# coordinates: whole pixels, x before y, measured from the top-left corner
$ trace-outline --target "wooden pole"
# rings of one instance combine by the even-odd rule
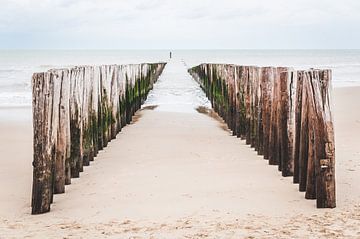
[[[267,67],[239,66],[216,64],[203,64],[189,69],[190,74],[198,81],[209,99],[214,109],[224,120],[236,136],[246,140],[246,144],[250,144],[261,155],[263,154],[265,159],[269,159],[269,164],[277,165],[283,176],[293,176],[293,183],[299,183],[299,191],[305,192],[305,199],[317,199],[317,208],[332,208],[336,206],[335,191],[335,164],[334,133],[331,109],[331,71],[325,70],[294,71],[288,68],[280,67]]]
[[[308,123],[309,119],[308,112],[309,111],[308,107],[308,103],[309,93],[307,89],[310,80],[307,73],[304,71],[299,73],[303,80],[302,84],[301,115],[300,131],[299,154],[299,190],[302,192],[306,192],[308,160],[309,152],[309,144]]]
[[[71,184],[71,178],[78,177],[83,170],[83,166],[88,166],[100,150],[120,131],[119,127],[126,126],[119,121],[126,116],[124,107],[128,105],[129,117],[133,115],[145,98],[150,89],[155,82],[165,66],[165,63],[133,65],[121,66],[103,66],[97,67],[87,66],[68,69],[51,70],[45,73],[35,73],[32,78],[33,110],[34,144],[33,177],[32,200],[32,214],[38,214],[48,212],[53,201],[53,193],[65,193],[65,185]],[[131,92],[127,102],[124,106],[124,92]],[[126,85],[127,80],[132,84]],[[146,85],[144,79],[148,79]]]
[[[275,69],[271,67],[264,67],[266,68],[262,68],[262,77],[261,82],[262,88],[263,102],[262,106],[263,116],[263,129],[264,133],[263,140],[263,151],[264,159],[269,159],[270,157],[270,153],[269,149],[270,141],[271,121],[272,103],[272,96],[274,80],[274,73]]]
[[[64,71],[59,71],[58,73],[54,73],[54,76],[58,78],[54,80],[60,84],[59,99],[58,127],[57,138],[56,152],[55,167],[55,178],[54,193],[65,193],[65,180],[66,176],[65,169],[65,163],[67,156],[67,145],[68,129],[69,99],[69,88],[68,79],[64,77],[69,73],[66,70]],[[56,112],[54,116],[56,117]]]
[[[302,108],[303,86],[303,78],[297,71],[294,77],[297,83],[296,84],[295,106],[294,110],[295,112],[295,129],[294,150],[294,169],[293,182],[295,183],[299,183],[300,181],[300,171],[299,167],[300,163],[299,157],[300,159],[300,147],[301,125]]]
[[[294,87],[293,73],[290,71],[284,71],[280,73],[280,99],[279,122],[279,130],[280,152],[281,170],[284,177],[293,175],[293,151],[294,123],[293,121],[295,112],[294,111]]]
[[[319,80],[318,71],[305,72],[308,77],[308,80],[304,82],[304,89],[307,93],[309,97],[308,96],[308,103],[307,101],[308,109],[308,156],[307,171],[306,188],[305,199],[316,199],[316,178],[315,174],[316,148],[316,144],[315,139],[317,132],[317,128],[320,126],[317,117],[316,106],[314,100],[314,95],[315,93],[313,89],[313,82]]]
[[[269,148],[269,164],[272,165],[280,165],[281,160],[280,159],[280,155],[279,151],[280,147],[279,142],[279,120],[280,98],[280,82],[279,71],[281,71],[277,68],[274,72],[274,84],[272,94],[271,115],[270,119]]]
[[[53,108],[52,100],[53,94],[53,82],[50,78],[50,73],[39,73],[33,75],[32,82],[33,104],[34,149],[33,174],[32,203],[32,214],[38,214],[48,212],[50,209],[50,204],[52,200],[52,170],[53,160],[52,155],[53,151],[53,145],[51,143],[52,108]]]
[[[331,70],[324,70],[319,72],[319,79],[312,82],[313,84],[315,108],[317,115],[318,126],[315,136],[315,160],[316,182],[317,208],[336,208],[335,173],[335,153],[334,130],[331,108]]]

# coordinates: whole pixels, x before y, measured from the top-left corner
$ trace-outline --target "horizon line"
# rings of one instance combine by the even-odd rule
[[[46,50],[53,51],[145,51],[143,50],[150,51],[185,51],[189,50],[196,51],[229,51],[234,50],[249,51],[264,50],[262,51],[283,50],[317,50],[321,51],[326,50],[360,50],[360,48],[0,48],[0,51],[30,51],[34,50],[39,51],[48,51]]]

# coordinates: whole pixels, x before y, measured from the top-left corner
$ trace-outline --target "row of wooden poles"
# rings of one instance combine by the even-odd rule
[[[119,65],[88,66],[78,67],[70,69],[56,69],[41,73],[35,73],[32,78],[33,109],[34,147],[33,172],[32,208],[32,214],[38,214],[48,212],[53,201],[53,194],[65,193],[65,185],[71,184],[71,178],[77,178],[83,170],[83,166],[88,166],[101,149],[107,146],[108,142],[115,138],[124,126],[130,123],[134,114],[145,100],[149,91],[165,66],[165,63],[156,63],[154,64]]]
[[[331,106],[331,70],[312,70],[296,71],[290,68],[280,67],[269,67],[241,66],[225,64],[202,64],[188,70],[201,86],[210,100],[213,108],[224,120],[232,131],[233,135],[245,140],[250,145],[272,165],[277,165],[283,176],[293,176],[293,182],[299,184],[299,191],[305,192],[305,199],[317,199],[317,208],[332,208],[336,207],[335,186],[335,154],[334,133]]]

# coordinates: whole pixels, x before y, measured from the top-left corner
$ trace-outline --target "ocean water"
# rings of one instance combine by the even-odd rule
[[[34,72],[46,71],[51,68],[70,67],[75,65],[122,64],[135,63],[169,61],[169,50],[0,50],[0,107],[31,107],[31,77]],[[173,59],[183,63],[185,69],[204,62],[215,63],[230,63],[244,65],[275,66],[288,66],[296,69],[319,68],[329,68],[333,70],[333,87],[360,86],[360,50],[179,50],[173,52]],[[157,94],[163,94],[168,102],[174,101],[173,103],[177,102],[182,97],[178,95],[180,91],[174,89],[179,86],[181,79],[176,79],[173,83],[169,82],[164,89],[157,92]],[[186,103],[192,97],[196,97],[201,93],[193,88],[189,87],[188,90],[194,89],[194,92],[188,92],[183,96]],[[178,78],[185,72],[181,67],[182,74],[177,74]],[[193,84],[189,81],[185,81],[184,84]],[[175,68],[170,71],[175,71],[180,68]]]
[[[90,51],[80,50],[73,51],[63,50],[0,50],[0,107],[31,107],[31,77],[34,72],[42,72],[54,68],[58,68],[69,67],[79,65],[121,64],[167,61],[168,51],[107,51],[94,50]]]
[[[144,106],[151,105],[159,106],[154,110],[158,111],[175,112],[190,113],[194,113],[196,108],[202,106],[210,108],[211,104],[197,82],[193,80],[187,71],[187,66],[185,62],[177,57],[169,60],[163,72],[151,91],[150,91]]]

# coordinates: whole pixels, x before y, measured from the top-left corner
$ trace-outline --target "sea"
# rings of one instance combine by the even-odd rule
[[[55,68],[71,67],[77,65],[123,64],[153,62],[165,62],[169,61],[169,50],[0,50],[0,108],[31,107],[31,77],[34,72],[40,72]],[[274,66],[282,66],[293,67],[297,69],[320,68],[329,68],[333,70],[333,87],[343,87],[360,86],[360,50],[174,50],[171,55],[186,68],[188,68],[203,63],[229,63],[243,65]],[[166,101],[179,100],[179,91],[172,89],[172,91],[161,90],[156,94],[167,94]],[[168,82],[166,89],[179,87],[179,84]],[[191,94],[201,94],[203,93],[195,89]],[[189,80],[182,84],[193,84]],[[171,97],[171,92],[174,92],[174,97]],[[181,77],[177,81],[181,81]]]

